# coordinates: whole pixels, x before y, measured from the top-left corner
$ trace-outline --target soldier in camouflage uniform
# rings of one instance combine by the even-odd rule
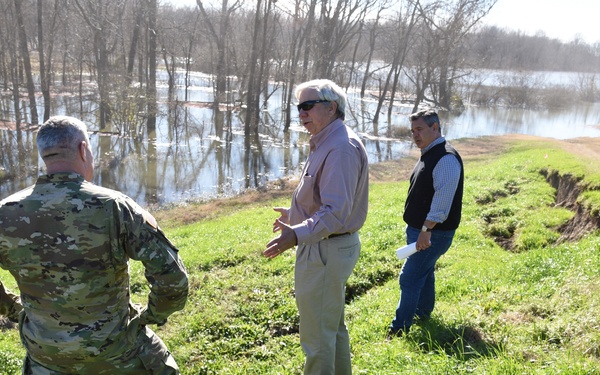
[[[176,248],[165,236],[152,216],[124,194],[92,184],[93,157],[85,123],[70,117],[58,116],[51,118],[39,128],[37,138],[39,153],[46,165],[48,174],[39,177],[35,185],[0,201],[0,265],[14,276],[20,291],[20,298],[5,291],[3,285],[0,291],[0,312],[14,319],[18,315],[21,340],[27,352],[22,374],[47,375],[70,374],[179,374],[178,367],[164,343],[147,325],[164,325],[171,314],[184,308],[188,292],[187,273]],[[130,299],[128,259],[141,261],[145,268],[145,276],[151,287],[145,308],[134,306]]]

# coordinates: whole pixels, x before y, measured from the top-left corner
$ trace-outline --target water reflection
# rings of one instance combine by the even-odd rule
[[[565,139],[581,137],[600,137],[600,105],[583,103],[568,109],[560,110],[538,110],[474,108],[467,108],[464,112],[457,116],[450,114],[447,118],[445,133],[449,139],[453,139],[465,137],[474,137],[486,135],[523,134],[560,139]]]
[[[76,96],[59,96],[53,106],[53,113],[77,116],[85,120],[94,132],[91,136],[92,147],[97,159],[97,168],[94,180],[97,184],[122,191],[144,205],[157,205],[231,195],[249,188],[259,187],[290,174],[299,173],[309,151],[308,143],[309,135],[296,123],[287,134],[283,132],[281,98],[274,95],[266,107],[264,125],[259,129],[260,137],[244,143],[242,115],[235,110],[214,112],[205,103],[212,101],[212,88],[199,78],[199,84],[206,85],[189,90],[190,103],[185,105],[161,104],[156,133],[141,137],[137,133],[126,136],[97,132],[93,116],[95,106],[88,100],[80,101]],[[515,133],[564,139],[579,137],[600,137],[600,104],[581,104],[576,107],[560,111],[536,111],[505,109],[469,108],[459,115],[442,114],[444,133],[448,139]],[[404,157],[412,146],[410,138],[392,138],[394,127],[408,127],[406,116],[411,110],[410,106],[394,108],[391,118],[382,115],[378,127],[371,122],[377,104],[374,99],[360,100],[351,92],[348,103],[352,111],[346,122],[363,137],[371,163]],[[0,130],[1,166],[5,175],[0,181],[0,197],[5,197],[33,183],[43,165],[34,146],[35,133],[28,131]],[[166,95],[166,88],[162,88],[162,95]]]
[[[0,146],[2,151],[0,155],[1,160],[0,169],[0,197],[4,197],[10,194],[23,189],[29,186],[29,178],[38,175],[38,160],[37,149],[32,146],[34,142],[34,133],[26,131],[10,131],[2,130],[0,133]]]

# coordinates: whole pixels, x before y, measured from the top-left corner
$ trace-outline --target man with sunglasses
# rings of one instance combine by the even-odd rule
[[[273,232],[280,232],[279,236],[269,242],[263,254],[272,259],[284,251],[297,245],[295,268],[295,295],[300,317],[300,341],[306,356],[303,374],[352,374],[349,337],[344,321],[345,285],[357,262],[361,245],[357,232],[365,222],[368,206],[368,161],[366,151],[358,136],[343,122],[345,114],[347,100],[344,91],[330,80],[312,80],[299,85],[295,90],[298,106],[300,122],[310,132],[310,153],[305,165],[300,182],[293,194],[290,208],[277,207],[273,209],[281,214],[273,225]]]

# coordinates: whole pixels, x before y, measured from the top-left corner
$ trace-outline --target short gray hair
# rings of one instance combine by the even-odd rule
[[[426,109],[413,113],[409,115],[409,120],[412,122],[422,118],[425,123],[430,127],[432,127],[434,123],[437,123],[439,131],[441,132],[441,124],[437,112],[433,109]]]
[[[36,141],[39,154],[43,158],[55,156],[65,156],[76,150],[78,145],[85,140],[89,145],[89,139],[86,124],[77,118],[66,116],[53,116],[48,119],[39,129],[37,133]]]
[[[337,103],[337,117],[343,120],[345,118],[345,114],[347,103],[347,98],[346,94],[342,88],[332,81],[327,79],[317,79],[305,82],[298,85],[295,90],[295,96],[297,100],[304,89],[313,89],[317,91],[320,100],[325,100]]]

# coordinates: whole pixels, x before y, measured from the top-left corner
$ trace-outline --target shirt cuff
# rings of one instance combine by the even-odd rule
[[[314,242],[318,242],[318,240],[316,241],[311,240],[311,233],[308,227],[304,225],[298,225],[293,227],[292,228],[296,235],[297,241],[297,245],[299,245],[310,244]]]

